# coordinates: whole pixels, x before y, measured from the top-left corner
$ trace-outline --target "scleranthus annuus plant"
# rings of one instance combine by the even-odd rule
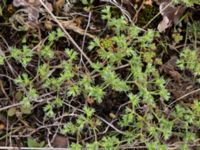
[[[85,21],[74,18],[75,23],[65,30],[58,28],[53,31],[46,31],[40,30],[45,34],[40,37],[32,40],[32,34],[27,34],[24,41],[18,45],[10,47],[5,52],[0,50],[0,78],[0,92],[1,105],[5,103],[6,107],[0,108],[1,112],[7,110],[8,117],[7,122],[14,123],[11,127],[7,125],[9,129],[1,138],[7,141],[8,135],[13,143],[12,138],[18,136],[11,136],[14,126],[17,130],[20,125],[19,135],[23,137],[32,136],[24,143],[31,147],[42,147],[51,145],[54,146],[56,141],[65,143],[63,147],[69,146],[72,150],[79,150],[83,149],[94,150],[103,149],[107,150],[130,149],[145,149],[152,150],[159,149],[164,150],[178,148],[186,150],[194,144],[198,144],[199,129],[200,121],[199,117],[200,109],[199,96],[191,100],[188,95],[192,94],[192,98],[200,89],[193,89],[200,86],[198,82],[200,71],[200,66],[197,48],[199,43],[197,22],[191,26],[188,26],[188,33],[184,35],[184,30],[179,31],[180,26],[172,37],[148,28],[144,29],[133,24],[129,24],[119,13],[114,7],[107,6],[100,11],[92,11],[88,17],[88,25],[84,26]],[[94,29],[98,29],[89,26],[97,24],[92,17],[98,17],[97,13],[101,13],[102,24],[99,26],[105,25],[103,32],[94,38],[90,39],[92,36],[87,36],[98,32],[90,33]],[[83,0],[77,6],[83,6],[84,14],[96,8],[97,3],[103,3],[90,0]],[[52,17],[60,22],[59,26],[68,21],[60,17]],[[197,2],[183,0],[178,2],[191,2],[190,6]],[[176,42],[167,43],[166,37]],[[174,55],[176,60],[171,61],[171,53]],[[70,38],[66,36],[68,31],[72,38],[70,43]],[[187,76],[187,74],[192,75],[185,80],[182,76]],[[43,135],[47,135],[51,139],[45,140]],[[57,23],[51,20],[47,18],[48,23]],[[7,108],[7,99],[11,99],[11,101]],[[21,124],[32,128],[21,128]],[[184,45],[178,45],[183,41],[186,36]],[[3,120],[0,114],[0,127]],[[88,27],[83,33],[82,27]],[[176,90],[180,88],[185,88],[186,90]],[[190,43],[189,48],[187,48],[187,43]],[[4,81],[4,77],[10,82]],[[183,96],[179,92],[185,92]],[[77,48],[82,44],[82,48]],[[6,98],[1,98],[4,94]],[[5,127],[0,133],[4,132]],[[40,141],[41,138],[46,142]],[[75,24],[79,25],[74,28]],[[188,84],[192,85],[192,89]],[[192,81],[187,80],[192,78]],[[80,38],[84,35],[83,39]]]

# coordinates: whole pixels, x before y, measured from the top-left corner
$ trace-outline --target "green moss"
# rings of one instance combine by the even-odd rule
[[[138,19],[136,24],[141,27],[145,26],[159,11],[159,8],[158,7],[146,6],[145,7],[142,11],[141,9],[141,11],[138,15]],[[157,27],[157,24],[158,18],[157,18],[147,27],[152,28],[153,28]]]

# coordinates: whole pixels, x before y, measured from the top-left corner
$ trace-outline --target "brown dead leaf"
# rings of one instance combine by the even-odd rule
[[[159,23],[157,28],[159,32],[163,32],[172,25],[172,22],[167,18],[169,17],[164,16],[162,21]]]
[[[166,63],[162,65],[162,70],[172,78],[175,82],[180,83],[181,77],[180,73],[177,71],[176,70],[176,62],[178,58],[177,56],[172,56]]]
[[[69,144],[68,138],[62,135],[56,135],[54,139],[52,145],[54,146],[52,147],[61,148],[66,148],[70,145]]]
[[[178,58],[178,57],[174,55],[175,56],[171,56],[171,57],[167,62],[162,65],[162,70],[167,73],[170,71],[172,71],[176,70],[176,62]]]
[[[33,23],[31,24],[36,24],[37,26],[40,11],[39,7],[40,9],[41,4],[39,0],[13,0],[13,6],[16,7],[23,7],[24,12],[28,15],[28,22]]]
[[[160,13],[163,17],[163,19],[159,24],[157,28],[159,32],[163,32],[168,28],[172,26],[172,24],[177,24],[180,18],[183,14],[186,8],[185,6],[180,5],[176,7],[169,1],[168,0],[166,1],[161,2],[159,7]]]
[[[180,83],[181,80],[181,76],[179,72],[174,70],[175,71],[169,71],[169,75],[172,77],[175,82]]]

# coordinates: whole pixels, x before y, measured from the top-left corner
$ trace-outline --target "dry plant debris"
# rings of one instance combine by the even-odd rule
[[[176,6],[173,5],[172,2],[168,1],[164,1],[162,2],[161,2],[159,7],[160,13],[163,17],[163,20],[159,23],[157,29],[158,27],[159,32],[163,32],[164,31],[168,28],[172,26],[172,24],[177,24],[180,19],[182,16],[186,8],[186,7],[182,5]]]

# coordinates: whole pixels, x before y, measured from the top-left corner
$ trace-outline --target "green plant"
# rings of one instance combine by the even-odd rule
[[[38,142],[34,139],[32,138],[28,138],[28,139],[27,143],[28,147],[36,147],[40,148],[44,147],[44,143],[45,145],[44,141],[40,142]]]
[[[146,149],[150,150],[159,149],[164,150],[177,148],[184,149],[189,149],[191,143],[195,145],[199,142],[198,136],[199,132],[200,120],[199,116],[200,110],[200,104],[198,97],[192,98],[198,90],[193,90],[200,85],[198,83],[193,83],[199,80],[200,72],[200,68],[197,48],[199,43],[198,32],[198,23],[188,24],[186,36],[178,28],[170,38],[174,40],[170,44],[162,42],[166,35],[159,33],[153,29],[143,29],[133,24],[129,24],[124,17],[119,16],[118,9],[108,6],[99,11],[99,7],[93,7],[94,0],[82,0],[78,6],[84,6],[84,14],[88,11],[92,11],[95,18],[101,13],[101,25],[105,25],[104,32],[99,33],[99,35],[93,39],[87,37],[92,30],[92,26],[96,24],[93,18],[88,17],[88,25],[84,26],[86,21],[81,21],[80,27],[73,27],[73,31],[69,30],[70,35],[74,38],[75,42],[70,43],[71,38],[66,38],[64,32],[59,28],[47,32],[42,30],[45,34],[37,38],[36,34],[26,34],[19,44],[3,51],[0,56],[0,78],[0,97],[6,97],[0,105],[7,105],[7,99],[13,100],[8,107],[0,108],[0,112],[9,109],[6,113],[11,121],[17,120],[15,128],[18,129],[17,125],[22,124],[30,128],[19,128],[21,136],[27,137],[27,132],[31,129],[31,137],[39,136],[37,139],[29,138],[23,143],[31,147],[44,147],[44,142],[37,142],[41,135],[47,135],[53,139],[49,141],[54,146],[57,136],[69,140],[68,144],[70,148],[75,150],[84,149],[92,150],[99,149],[114,150],[121,149]],[[175,90],[176,85],[172,82],[185,86],[184,82],[187,82],[186,90],[180,92]],[[192,83],[192,89],[188,84],[188,79],[183,78],[189,74],[193,74]],[[57,15],[51,19],[56,19],[65,27],[62,23],[67,21]],[[86,27],[83,40],[75,32],[83,34],[81,27]],[[192,1],[178,1],[191,6],[197,3]],[[171,62],[171,53],[180,58],[175,62]],[[183,50],[178,52],[180,44],[185,41]],[[141,7],[148,11],[146,4],[142,3]],[[5,134],[0,139],[6,137],[11,134]],[[10,128],[9,132],[19,132],[11,129]],[[78,48],[78,45],[82,43],[82,48]],[[177,76],[181,76],[179,80],[175,80]],[[193,46],[195,50],[189,49]],[[8,78],[9,82],[3,80]],[[181,92],[187,94],[182,96]],[[12,67],[14,63],[17,67]],[[88,62],[84,61],[86,57]],[[189,47],[186,43],[190,43]],[[175,138],[178,142],[174,142]],[[31,30],[30,33],[35,32]]]
[[[93,0],[81,0],[82,4],[86,5],[90,5],[95,1]]]
[[[81,150],[82,148],[82,146],[80,144],[76,143],[72,143],[71,146],[72,150]]]
[[[94,81],[92,80],[91,76],[87,74],[83,74],[77,84],[72,83],[73,90],[70,92],[69,96],[77,96],[77,91],[91,98],[98,103],[102,103],[107,89],[111,89],[114,91],[121,93],[125,93],[129,99],[128,103],[131,105],[125,107],[119,117],[118,125],[123,129],[129,128],[129,132],[125,132],[122,137],[122,141],[118,140],[118,133],[105,137],[103,137],[101,141],[96,141],[97,124],[102,125],[99,121],[94,122],[94,110],[85,106],[83,110],[86,115],[78,115],[73,123],[71,122],[67,123],[63,129],[63,133],[68,134],[76,135],[78,144],[82,131],[87,127],[88,131],[94,129],[95,143],[88,144],[88,147],[95,147],[99,146],[105,149],[118,149],[121,142],[130,142],[130,143],[135,139],[141,139],[151,137],[154,142],[156,143],[161,135],[164,140],[168,140],[172,134],[172,130],[174,126],[174,122],[169,120],[164,116],[158,113],[158,108],[157,104],[160,102],[168,102],[170,94],[165,87],[165,81],[156,68],[156,65],[154,61],[156,56],[154,39],[159,38],[160,35],[155,30],[149,30],[145,32],[141,30],[136,26],[128,26],[123,17],[117,18],[112,17],[112,13],[110,7],[107,7],[102,10],[102,18],[107,22],[108,30],[110,30],[114,33],[113,36],[104,38],[97,38],[90,42],[88,47],[89,51],[97,54],[97,60],[92,65],[92,74],[98,74],[101,79],[101,84],[94,85]],[[125,63],[128,66],[124,77],[117,73],[118,68]],[[140,106],[146,107],[145,114],[139,111],[138,110]],[[159,142],[159,148],[166,149],[165,145]],[[71,51],[67,49],[67,55],[72,55],[73,56]],[[154,118],[158,120],[158,124],[153,123]],[[133,88],[137,88],[138,92],[131,91]],[[151,141],[148,142],[147,145],[151,143]]]
[[[3,14],[3,12],[5,8],[7,5],[7,0],[2,0],[0,6],[0,17],[4,17]]]
[[[181,3],[179,4],[183,3],[187,6],[191,6],[190,7],[196,4],[200,4],[200,0],[173,0],[173,2],[177,4],[177,3]]]
[[[11,57],[12,57],[18,61],[25,67],[26,67],[31,60],[33,55],[33,54],[32,50],[27,47],[28,46],[23,46],[22,50],[15,48],[11,48]]]
[[[3,65],[5,60],[6,59],[2,56],[0,56],[0,65]]]
[[[198,60],[198,55],[196,51],[194,50],[190,50],[189,48],[185,48],[181,53],[180,55],[180,59],[177,61],[177,65],[181,70],[185,70],[187,69],[193,73],[196,78],[197,76],[197,79],[200,74],[200,64]],[[198,80],[197,80],[198,82],[200,81]]]
[[[90,8],[91,9],[94,2],[94,0],[81,0],[81,3],[85,6],[84,9],[84,10],[88,12],[89,10],[90,12]]]
[[[83,109],[83,110],[85,114],[86,115],[79,115],[75,124],[74,124],[70,122],[66,124],[62,131],[62,132],[66,134],[66,133],[75,134],[76,132],[77,136],[78,137],[79,137],[81,132],[86,126],[87,125],[91,128],[94,133],[95,134],[96,134],[97,126],[99,126],[101,124],[100,120],[96,119],[96,121],[93,117],[94,111],[95,110],[85,106]]]
[[[100,145],[104,148],[102,149],[109,150],[116,150],[120,148],[118,147],[120,143],[120,141],[114,136],[110,136],[108,137],[103,137],[103,138],[100,143]]]

